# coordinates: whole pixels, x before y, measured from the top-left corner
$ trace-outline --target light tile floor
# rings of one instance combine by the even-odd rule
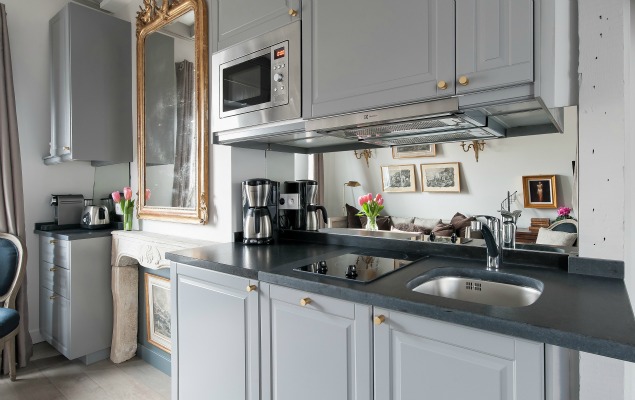
[[[28,367],[17,369],[17,379],[14,383],[6,376],[0,376],[0,400],[121,400],[170,400],[170,377],[137,357],[120,364],[114,364],[108,359],[87,366],[77,360],[70,361],[53,349],[47,342],[34,345],[34,354]]]

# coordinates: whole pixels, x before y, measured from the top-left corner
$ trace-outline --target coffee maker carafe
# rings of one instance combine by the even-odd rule
[[[243,218],[243,243],[250,244],[269,244],[273,242],[274,238],[274,232],[277,225],[276,221],[277,215],[277,197],[279,189],[278,182],[259,178],[255,179],[250,179],[242,182]]]
[[[280,199],[281,220],[280,223],[282,228],[294,230],[302,230],[317,231],[319,226],[317,215],[317,210],[321,210],[323,219],[325,224],[327,223],[327,213],[325,207],[317,204],[318,182],[313,180],[299,180],[297,181],[285,181],[283,187],[283,193]]]

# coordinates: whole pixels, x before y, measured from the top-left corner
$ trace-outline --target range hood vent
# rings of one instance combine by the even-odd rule
[[[382,146],[435,143],[499,138],[505,136],[505,129],[499,124],[494,121],[489,121],[485,114],[478,112],[459,112],[459,105],[457,97],[441,100],[380,109],[366,112],[347,114],[307,121],[306,129],[317,133]]]

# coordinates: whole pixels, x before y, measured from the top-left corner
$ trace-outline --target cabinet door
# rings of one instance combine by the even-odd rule
[[[427,99],[454,94],[454,2],[442,0],[401,0],[395,1],[373,0],[315,1],[303,0],[303,97],[305,117],[317,117]],[[444,90],[438,88],[437,83],[441,80],[448,82],[448,87]]]
[[[325,400],[366,400],[372,398],[370,353],[371,349],[371,330],[370,307],[272,285],[269,291],[263,287],[262,330],[262,346],[263,400]]]
[[[374,335],[375,400],[428,399],[514,400],[535,400],[544,399],[544,350],[542,344],[514,338],[428,319],[375,308],[375,316],[382,315],[386,318],[382,324],[375,326]]]
[[[71,112],[69,77],[70,69],[70,58],[68,42],[69,41],[68,20],[68,8],[65,8],[54,16],[50,21],[49,25],[51,56],[50,92],[51,110],[51,133],[50,156],[60,156],[63,154],[70,153],[70,140],[71,124],[70,120]]]
[[[533,0],[456,0],[456,93],[460,94],[515,85],[533,81]],[[462,76],[468,79],[463,86],[459,81]]]
[[[253,284],[247,279],[195,268],[188,268],[178,263],[179,272],[176,279],[176,336],[174,331],[175,324],[173,319],[173,351],[172,365],[177,367],[177,373],[172,375],[173,381],[178,378],[178,398],[186,400],[193,399],[253,400],[259,399],[259,344],[258,297],[257,290],[247,291],[248,285]]]
[[[215,19],[213,26],[216,30],[217,48],[212,51],[217,51],[237,43],[263,34],[290,23],[300,18],[301,13],[300,6],[300,0],[215,0],[212,7],[217,11],[212,13]],[[294,10],[297,15],[292,15]]]

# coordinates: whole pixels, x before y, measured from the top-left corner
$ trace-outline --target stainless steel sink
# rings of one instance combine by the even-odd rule
[[[539,251],[544,252],[565,253],[565,249],[557,247],[547,245],[535,244],[519,244],[517,243],[515,247],[516,250],[520,250]]]
[[[503,272],[464,268],[437,268],[415,278],[408,283],[407,287],[413,291],[430,295],[495,306],[514,307],[523,307],[533,304],[541,296],[544,286],[542,282],[532,278]]]

